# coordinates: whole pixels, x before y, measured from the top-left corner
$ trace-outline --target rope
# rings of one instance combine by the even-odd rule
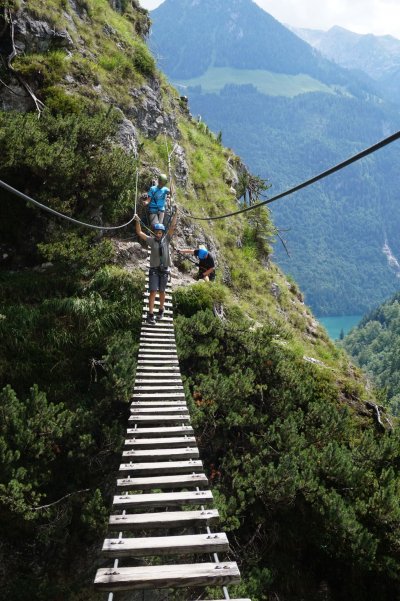
[[[290,189],[271,198],[246,208],[222,215],[216,216],[200,217],[191,214],[187,215],[193,219],[205,221],[210,220],[218,220],[233,216],[249,211],[253,210],[261,206],[269,204],[311,185],[363,158],[392,143],[400,138],[400,131],[397,131],[396,133],[384,139],[372,146],[366,149],[329,169],[317,175]]]
[[[26,201],[31,203],[45,211],[78,225],[98,230],[117,230],[126,227],[131,224],[134,220],[134,216],[127,222],[121,225],[115,226],[99,226],[81,221],[73,218],[57,211],[41,203],[27,195],[14,188],[8,184],[0,180],[0,186],[9,192],[21,198]]]

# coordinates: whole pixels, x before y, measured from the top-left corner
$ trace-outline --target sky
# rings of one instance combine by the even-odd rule
[[[255,0],[257,4],[282,23],[292,26],[327,30],[335,24],[357,33],[372,33],[378,35],[384,35],[389,34],[400,39],[400,0],[271,0]],[[141,5],[150,10],[160,5],[164,0],[140,0]]]

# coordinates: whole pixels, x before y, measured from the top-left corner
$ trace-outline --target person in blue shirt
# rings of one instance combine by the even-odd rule
[[[181,254],[185,254],[192,255],[200,261],[198,265],[199,269],[197,279],[203,281],[214,281],[216,276],[215,271],[215,262],[213,257],[209,251],[207,250],[205,246],[201,245],[198,249],[177,249]]]
[[[170,189],[164,185],[168,182],[166,174],[161,173],[158,178],[158,184],[151,187],[148,193],[148,197],[144,204],[148,206],[150,223],[153,228],[156,223],[163,224],[166,206],[170,199]]]

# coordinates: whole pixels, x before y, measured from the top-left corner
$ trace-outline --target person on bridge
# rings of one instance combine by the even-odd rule
[[[158,183],[150,188],[147,199],[143,202],[148,207],[151,227],[158,223],[163,224],[164,220],[164,216],[167,204],[170,200],[170,189],[166,185],[168,179],[165,174],[161,173],[158,177]]]
[[[149,281],[149,309],[146,322],[150,324],[155,324],[154,309],[155,300],[157,292],[159,292],[159,310],[157,316],[157,320],[161,320],[164,315],[165,292],[169,277],[171,263],[169,245],[175,230],[177,218],[177,212],[175,211],[167,233],[165,226],[161,223],[155,223],[153,227],[154,231],[154,236],[148,236],[141,230],[140,219],[138,215],[135,215],[136,225],[136,233],[138,237],[145,241],[151,250],[150,258]]]
[[[214,259],[211,254],[206,248],[206,247],[202,245],[197,249],[178,249],[178,252],[185,254],[192,255],[198,259],[199,261],[198,265],[199,269],[197,277],[198,280],[209,281],[214,281],[216,276],[215,271],[215,264]]]

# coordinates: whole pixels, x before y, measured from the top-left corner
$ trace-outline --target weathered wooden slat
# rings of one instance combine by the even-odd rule
[[[136,438],[147,438],[151,436],[159,437],[160,436],[166,437],[167,436],[174,436],[182,434],[193,435],[193,428],[189,425],[183,424],[178,426],[143,428],[127,428],[127,435],[132,435]]]
[[[117,480],[117,488],[128,488],[132,490],[144,490],[185,488],[205,486],[208,484],[208,480],[205,474],[189,474],[173,476],[130,478],[130,477]]]
[[[138,368],[136,372],[136,382],[142,381],[146,379],[156,380],[158,382],[165,380],[173,380],[171,381],[181,380],[181,376],[179,366],[172,366],[171,370],[168,371],[164,369],[157,369],[157,371],[153,368],[145,366],[140,369]]]
[[[165,306],[163,316],[161,321],[166,322],[164,321],[172,322],[173,320],[172,315],[173,317],[173,312],[171,308]],[[148,313],[149,304],[144,304],[142,308],[142,315],[145,319],[146,318]],[[155,306],[154,309],[157,317],[157,313],[158,309],[157,306]]]
[[[158,378],[151,375],[153,374],[147,374],[141,377],[137,377],[135,381],[135,385],[145,386],[149,385],[150,386],[182,386],[182,380],[174,373],[169,373],[165,374],[157,374]]]
[[[174,328],[169,326],[163,330],[160,324],[157,324],[161,327],[155,328],[152,326],[147,326],[143,324],[141,328],[140,339],[155,337],[166,339],[174,339],[175,335]]]
[[[167,308],[171,308],[173,307],[173,303],[169,300],[167,302],[167,299],[164,303],[164,307]],[[149,303],[149,297],[145,297],[143,300],[143,304],[146,305],[150,304]],[[154,304],[154,306],[158,307],[160,304],[159,298],[158,300],[156,297]]]
[[[141,340],[139,342],[139,351],[162,352],[168,352],[168,348],[173,350],[176,351],[176,341],[172,339],[169,339],[158,342],[149,342],[149,339],[144,339],[147,341]]]
[[[225,552],[229,550],[229,543],[225,533],[217,532],[219,533],[207,534],[155,537],[137,538],[128,538],[116,539],[118,538],[105,539],[102,550],[104,556],[113,558],[120,557],[139,557],[157,555],[157,556],[189,554],[194,553],[212,553]]]
[[[147,323],[142,324],[141,329],[141,333],[148,332],[152,332],[163,333],[161,332],[169,333],[174,332],[174,326],[172,322],[167,323],[163,323],[163,321],[159,321],[161,322],[157,322],[154,324],[145,324]]]
[[[157,367],[153,365],[142,364],[138,366],[136,374],[141,376],[146,372],[151,372],[152,376],[154,375],[156,369],[160,376],[164,376],[165,374],[159,372],[173,372],[174,376],[180,375],[179,365],[175,364],[171,365],[158,365]]]
[[[167,399],[177,397],[175,396],[179,394],[178,399],[184,397],[184,389],[182,383],[171,385],[167,384],[153,385],[148,386],[144,385],[137,385],[134,389],[131,398],[132,399],[138,398],[139,401],[145,398],[149,400],[155,400],[163,398]]]
[[[177,406],[164,405],[158,406],[149,406],[151,407],[133,405],[129,408],[132,415],[141,415],[150,414],[154,415],[175,414],[184,414],[188,413],[188,409],[186,405],[182,403]]]
[[[181,461],[151,462],[135,463],[131,462],[122,464],[118,467],[120,472],[128,472],[135,475],[144,475],[148,476],[155,475],[164,475],[183,474],[193,472],[199,472],[203,471],[203,465],[201,460],[196,460]]]
[[[205,490],[199,491],[187,491],[154,493],[150,494],[145,493],[132,495],[124,495],[114,496],[113,501],[113,505],[114,509],[127,507],[131,508],[136,507],[140,508],[145,507],[161,507],[178,506],[190,504],[199,505],[212,503],[213,499],[211,491]]]
[[[154,438],[142,438],[138,439],[134,438],[125,440],[125,446],[131,447],[135,449],[144,449],[151,448],[155,449],[169,447],[171,448],[176,447],[186,447],[190,445],[196,444],[196,438],[193,436],[182,436],[178,437]]]
[[[174,415],[158,415],[152,414],[150,415],[131,415],[128,419],[128,421],[133,422],[144,424],[147,423],[157,424],[172,423],[177,424],[190,421],[190,417],[189,414],[185,415],[184,414]]]
[[[145,398],[152,400],[152,399],[156,400],[162,398],[173,398],[179,395],[178,398],[184,397],[184,389],[182,383],[177,385],[163,385],[141,386],[135,386],[131,399],[138,398],[139,401]]]
[[[151,357],[154,356],[162,356],[166,355],[169,356],[173,356],[177,355],[177,353],[175,345],[171,345],[170,347],[164,349],[159,347],[157,348],[151,348],[141,347],[140,346],[138,355],[141,356],[146,356],[146,358],[149,354]]]
[[[174,358],[168,357],[163,358],[159,358],[149,359],[139,358],[137,364],[139,369],[142,369],[143,366],[153,366],[153,369],[157,368],[158,370],[162,366],[178,366],[178,360]]]
[[[111,515],[109,521],[109,530],[126,531],[137,530],[166,529],[191,527],[210,524],[210,525],[219,519],[219,514],[217,509],[205,509],[202,510],[175,511],[146,513],[141,514],[137,513],[133,514],[115,515]]]
[[[136,401],[136,400],[131,402],[131,407],[164,407],[162,406],[169,407],[174,407],[182,406],[185,400],[140,400]]]
[[[179,447],[181,448],[153,449],[132,449],[122,452],[122,457],[126,459],[146,461],[160,461],[169,458],[174,460],[181,459],[196,459],[200,456],[197,447]]]
[[[225,562],[220,564],[210,563],[146,566],[135,567],[99,569],[96,574],[95,585],[97,589],[111,592],[123,590],[138,590],[168,588],[178,588],[192,586],[215,586],[231,584],[240,582],[240,573],[236,562]]]

